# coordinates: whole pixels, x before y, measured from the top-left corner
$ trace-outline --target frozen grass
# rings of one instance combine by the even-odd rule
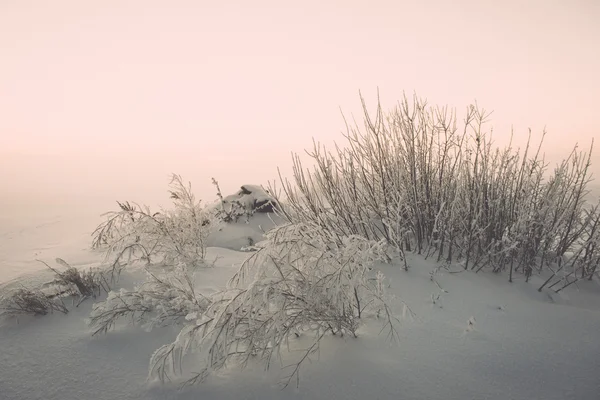
[[[56,292],[56,296],[73,296],[78,298],[80,302],[89,298],[95,298],[100,295],[109,291],[110,287],[109,277],[107,271],[99,268],[92,268],[85,270],[79,270],[63,260],[57,257],[56,262],[66,269],[62,272],[42,261],[40,261],[55,274],[55,280],[45,285],[55,287]]]
[[[73,305],[78,306],[85,300],[89,298],[94,298],[108,292],[110,288],[109,275],[106,270],[100,268],[78,269],[70,265],[58,257],[55,262],[65,269],[62,272],[40,260],[54,275],[54,279],[37,287],[29,288],[23,286],[4,291],[0,297],[0,317],[17,317],[21,315],[44,315],[57,311],[66,314],[69,310],[63,299],[71,297]]]

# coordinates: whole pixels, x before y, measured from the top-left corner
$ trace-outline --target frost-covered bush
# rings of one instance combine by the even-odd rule
[[[181,324],[187,314],[202,312],[210,305],[210,300],[195,290],[193,278],[193,273],[188,272],[185,267],[176,267],[175,269],[163,272],[159,274],[147,271],[147,280],[141,285],[133,290],[120,289],[119,291],[110,291],[105,301],[94,304],[88,323],[91,327],[94,335],[101,332],[105,333],[115,325],[116,321],[122,318],[128,318],[134,324],[140,325],[148,331],[157,326],[164,326],[168,324]]]
[[[191,189],[191,184],[185,185],[179,175],[173,175],[170,185],[170,193],[175,208],[152,213],[149,208],[127,202],[123,203],[118,202],[121,211],[107,213],[107,220],[97,227],[93,234],[93,248],[104,248],[114,270],[117,274],[124,265],[139,263],[146,265],[159,263],[171,266],[185,266],[192,267],[204,265],[203,261],[206,254],[205,241],[214,222],[210,213],[203,208],[200,201],[196,201]]]
[[[384,294],[383,275],[371,269],[376,260],[388,260],[386,243],[364,239],[358,236],[336,237],[330,232],[312,224],[308,223],[276,227],[267,233],[266,243],[248,259],[230,281],[226,289],[211,296],[210,306],[203,312],[194,312],[186,317],[191,322],[185,326],[174,342],[158,349],[151,358],[149,375],[163,381],[169,379],[180,369],[183,356],[195,350],[205,357],[203,369],[186,383],[201,381],[211,372],[232,364],[244,365],[255,358],[268,368],[273,358],[279,356],[282,348],[290,344],[290,340],[303,335],[310,338],[310,345],[304,349],[304,356],[293,365],[287,381],[297,376],[299,367],[308,356],[317,350],[324,335],[356,335],[361,319],[367,316],[381,317],[391,334],[395,336],[394,317]]]
[[[293,158],[293,181],[282,180],[284,198],[278,201],[286,206],[282,213],[291,223],[311,222],[340,237],[358,235],[370,240],[384,240],[402,251],[410,251],[450,262],[461,262],[464,268],[478,271],[487,267],[496,272],[508,270],[510,280],[515,270],[529,278],[535,272],[557,265],[559,259],[585,246],[589,267],[579,269],[580,275],[591,278],[596,270],[593,262],[600,253],[588,232],[593,228],[595,219],[586,215],[592,209],[585,202],[590,175],[591,150],[582,153],[577,147],[551,172],[541,150],[543,138],[536,148],[531,143],[531,133],[524,149],[515,148],[512,143],[503,148],[494,146],[487,124],[490,113],[476,106],[469,106],[463,119],[458,119],[456,112],[443,107],[432,107],[415,96],[411,103],[406,97],[388,113],[384,113],[379,103],[374,115],[369,114],[363,98],[364,126],[347,126],[346,143],[330,151],[317,143],[309,154],[314,165],[313,170],[305,169],[298,155]]]
[[[545,286],[558,292],[575,283],[580,279],[586,278],[591,281],[595,275],[598,277],[598,267],[600,264],[600,242],[600,202],[591,209],[584,210],[584,216],[585,220],[581,223],[582,229],[577,238],[575,250],[566,254],[558,259],[557,265],[548,265],[547,268],[551,270],[551,274],[539,288],[540,292]]]

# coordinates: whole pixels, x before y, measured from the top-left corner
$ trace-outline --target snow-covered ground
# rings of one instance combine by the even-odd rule
[[[179,391],[174,383],[163,385],[146,382],[149,357],[159,347],[173,340],[180,329],[169,327],[146,332],[140,328],[123,325],[105,335],[92,336],[85,321],[93,302],[87,301],[66,315],[58,314],[5,322],[0,328],[0,400],[139,399],[472,399],[600,399],[600,288],[596,281],[574,284],[559,295],[536,291],[540,281],[525,282],[519,278],[511,285],[504,276],[483,273],[439,271],[434,277],[439,285],[429,279],[436,263],[409,254],[410,271],[405,271],[398,265],[378,265],[390,280],[390,291],[408,304],[417,317],[403,319],[399,331],[400,341],[392,343],[379,333],[379,325],[369,320],[360,330],[359,338],[326,337],[318,356],[302,368],[299,388],[292,385],[282,390],[278,382],[287,374],[275,365],[266,373],[261,365],[251,365],[243,371],[231,370],[210,376],[204,384]],[[60,256],[75,266],[84,267],[99,262],[101,255],[89,251],[89,233],[95,228],[97,213],[70,217],[62,215],[37,220],[3,221],[0,244],[0,287],[47,280],[47,272],[38,273],[35,258],[51,261]],[[195,278],[200,290],[208,292],[221,288],[249,253],[233,250],[254,234],[258,225],[265,226],[266,220],[249,226],[242,223],[224,230],[211,240],[207,260],[215,260],[215,268],[199,270]],[[123,274],[120,284],[129,288],[142,279],[140,270]],[[26,270],[30,275],[12,281]],[[461,271],[458,265],[451,271]]]

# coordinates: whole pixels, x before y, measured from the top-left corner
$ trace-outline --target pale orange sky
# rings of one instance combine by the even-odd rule
[[[546,153],[564,155],[578,141],[587,148],[592,137],[600,132],[597,109],[600,92],[600,2],[595,0],[553,0],[341,1],[250,1],[2,0],[0,8],[0,199],[9,204],[28,195],[55,197],[63,193],[74,198],[116,198],[151,202],[165,196],[168,173],[177,172],[192,181],[198,195],[212,201],[215,195],[209,178],[218,178],[226,195],[245,183],[263,184],[276,177],[276,167],[290,172],[290,152],[310,147],[312,136],[325,143],[342,139],[343,122],[339,110],[358,115],[360,89],[372,106],[378,86],[384,107],[392,107],[402,94],[415,92],[431,103],[458,107],[460,113],[473,100],[494,113],[492,120],[496,138],[507,137],[512,123],[521,138],[530,126],[538,135],[547,126]],[[600,172],[600,157],[596,157],[596,171]]]

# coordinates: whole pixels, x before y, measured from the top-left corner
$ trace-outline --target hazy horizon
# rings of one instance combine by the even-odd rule
[[[483,108],[494,111],[490,125],[499,144],[507,139],[512,125],[520,146],[530,127],[537,142],[545,125],[548,132],[544,149],[552,163],[567,155],[577,141],[584,151],[600,128],[595,108],[600,87],[600,53],[596,50],[600,35],[600,3],[592,1],[549,2],[429,1],[324,2],[308,1],[293,5],[283,2],[107,1],[95,4],[71,0],[57,0],[50,3],[33,0],[26,2],[6,1],[0,7],[0,107],[4,113],[0,119],[0,201],[7,215],[22,207],[59,202],[113,204],[115,199],[130,199],[152,204],[165,200],[169,173],[175,172],[192,181],[197,196],[211,202],[216,195],[210,179],[215,176],[226,195],[246,183],[264,184],[277,177],[278,166],[286,176],[291,170],[290,152],[312,147],[312,138],[325,143],[342,142],[343,120],[339,110],[360,120],[359,89],[373,109],[378,87],[384,109],[392,108],[404,92],[429,99],[429,104],[456,107],[460,118],[467,105],[475,101]],[[595,149],[593,172],[600,176],[600,150]]]

